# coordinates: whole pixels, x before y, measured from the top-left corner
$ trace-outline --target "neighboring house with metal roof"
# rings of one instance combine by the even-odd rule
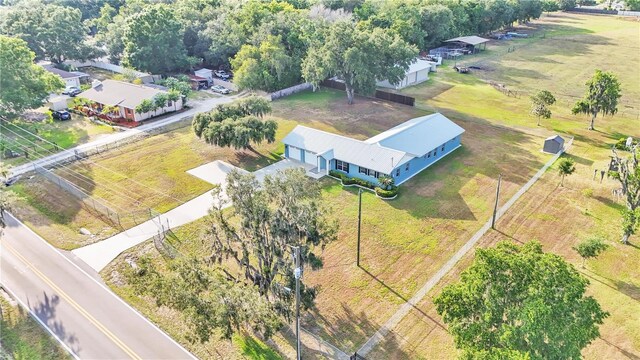
[[[156,95],[163,93],[167,94],[167,91],[144,85],[140,85],[108,79],[101,82],[95,82],[91,88],[81,93],[76,97],[87,99],[94,104],[93,108],[99,111],[106,105],[110,107],[117,106],[119,110],[119,117],[130,120],[139,121],[147,119],[153,116],[156,116],[182,109],[183,105],[182,98],[175,102],[169,102],[163,107],[150,112],[142,113],[135,112],[136,107],[141,104],[143,100],[148,100],[152,101]]]
[[[69,88],[74,87],[79,89],[81,84],[80,80],[83,75],[65,71],[66,70],[58,69],[51,65],[47,65],[42,67],[49,72],[54,74],[60,76],[65,83],[65,88]]]
[[[465,47],[469,48],[471,52],[475,53],[481,50],[486,49],[486,43],[490,41],[490,39],[488,39],[473,35],[474,36],[462,36],[443,41],[446,43],[452,44],[457,44],[458,46]],[[483,45],[482,48],[478,45]]]
[[[416,59],[409,67],[405,73],[405,77],[396,84],[392,84],[387,80],[377,82],[376,86],[387,88],[400,89],[404,88],[408,86],[415,85],[425,81],[429,79],[429,71],[435,71],[436,63],[425,60],[420,59]]]
[[[437,113],[410,120],[367,140],[359,140],[299,125],[283,139],[286,158],[317,166],[315,172],[328,174],[330,170],[340,171],[350,176],[377,183],[377,179],[383,175],[390,175],[398,186],[461,146],[461,136],[465,130],[441,114]]]

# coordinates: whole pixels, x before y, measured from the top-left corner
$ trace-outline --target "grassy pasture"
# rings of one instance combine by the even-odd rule
[[[323,180],[323,194],[340,223],[339,239],[323,252],[324,269],[305,274],[305,281],[320,287],[316,309],[305,315],[304,326],[349,353],[357,349],[442,266],[490,216],[498,173],[504,176],[502,199],[507,199],[550,158],[539,151],[544,137],[557,133],[576,137],[569,155],[575,159],[579,170],[560,187],[555,168],[551,170],[498,222],[500,232],[487,233],[479,246],[489,246],[503,238],[519,241],[540,240],[547,251],[558,253],[578,265],[580,261],[571,247],[593,233],[607,235],[611,249],[595,260],[590,260],[583,272],[594,280],[589,290],[612,315],[601,328],[602,337],[584,351],[585,358],[638,358],[640,351],[640,323],[636,321],[639,305],[640,271],[636,265],[640,257],[637,247],[616,244],[619,205],[611,197],[612,181],[592,181],[593,171],[607,165],[610,145],[623,135],[640,136],[638,117],[640,85],[638,73],[639,23],[608,17],[565,14],[553,14],[531,24],[531,32],[545,31],[545,37],[490,44],[487,52],[463,60],[469,65],[476,64],[484,69],[469,75],[458,74],[444,66],[426,83],[402,91],[418,98],[415,108],[360,97],[349,107],[343,93],[327,90],[316,93],[302,93],[274,102],[272,116],[280,122],[279,140],[298,123],[362,139],[367,138],[408,119],[438,110],[466,129],[462,148],[403,185],[398,200],[384,202],[367,193],[363,194],[362,270],[355,266],[357,193],[342,188],[331,180]],[[160,186],[174,197],[186,199],[210,188],[184,174],[185,170],[220,158],[251,170],[268,164],[282,148],[278,143],[259,147],[259,154],[212,148],[195,138],[187,128],[156,136],[109,154],[96,161],[150,186]],[[404,319],[367,358],[378,359],[452,358],[457,354],[452,340],[430,301],[447,282],[453,281],[472,259],[470,254]],[[264,345],[247,338],[232,344],[218,340],[207,344],[188,344],[177,314],[153,306],[153,300],[133,294],[119,274],[126,257],[155,252],[151,243],[142,244],[120,256],[102,275],[112,288],[201,357],[256,358]],[[583,84],[597,65],[619,74],[624,95],[618,116],[596,120],[597,131],[587,132],[587,118],[570,115],[569,106],[583,93]],[[32,227],[55,244],[73,247],[87,241],[76,234],[84,215],[91,218],[86,209],[70,210],[64,219],[51,219],[59,212],[47,194],[37,194],[37,185],[25,182],[21,185],[31,205],[20,208]],[[542,88],[552,91],[559,99],[552,118],[539,127],[529,113],[528,93]],[[201,220],[177,230],[181,251],[191,252],[207,220]],[[90,167],[82,170],[99,180],[92,191],[108,197],[103,178],[120,185],[127,182]],[[266,345],[290,358],[293,344],[289,335],[280,334]],[[521,93],[520,97],[507,97],[487,83],[491,79]],[[153,206],[167,210],[176,205],[166,198]],[[626,61],[601,60],[608,54],[624,54]],[[141,201],[151,202],[154,196],[147,189],[135,189],[144,192]],[[91,230],[109,225],[96,221]],[[516,46],[516,52],[506,52],[508,46]]]

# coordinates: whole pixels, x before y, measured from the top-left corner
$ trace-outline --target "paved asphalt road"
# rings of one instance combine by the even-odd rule
[[[90,275],[9,214],[5,214],[7,225],[0,241],[0,283],[39,319],[57,338],[63,342],[76,358],[85,359],[194,359],[195,357],[188,352]]]

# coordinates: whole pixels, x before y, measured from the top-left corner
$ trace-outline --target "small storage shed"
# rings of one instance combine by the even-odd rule
[[[562,150],[564,146],[564,139],[558,135],[554,135],[546,139],[544,143],[543,150],[544,152],[549,153],[556,154]]]
[[[199,77],[207,79],[208,83],[209,81],[209,85],[213,85],[213,70],[205,68],[203,68],[195,71],[194,70],[194,74]]]

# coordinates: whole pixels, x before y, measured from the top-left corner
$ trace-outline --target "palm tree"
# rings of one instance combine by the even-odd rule
[[[395,182],[394,178],[388,175],[383,175],[379,177],[378,180],[380,187],[384,189],[385,190],[389,190],[395,183]]]
[[[558,170],[559,174],[561,177],[561,184],[559,185],[563,186],[563,183],[565,176],[570,175],[575,172],[575,163],[573,159],[569,158],[562,158],[559,163],[558,166]]]

